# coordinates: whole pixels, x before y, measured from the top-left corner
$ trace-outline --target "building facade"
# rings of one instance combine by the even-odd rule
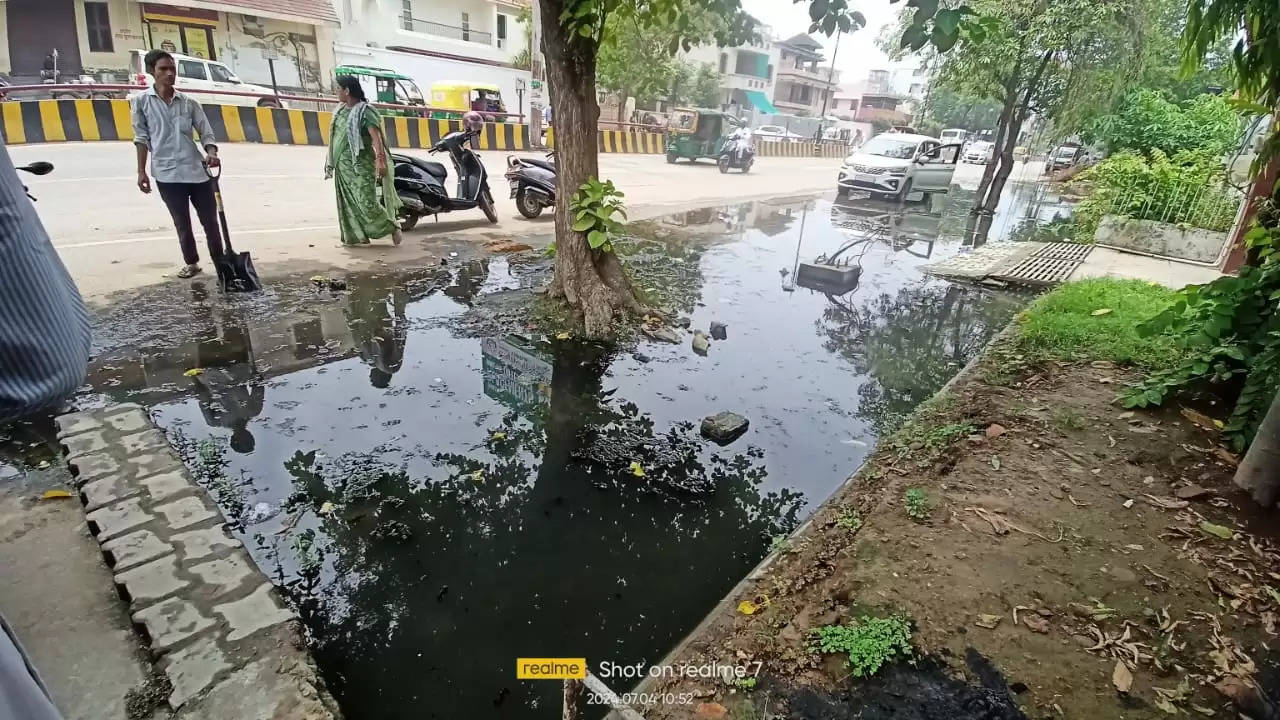
[[[799,34],[779,43],[779,61],[773,104],[782,111],[802,116],[821,116],[824,107],[830,110],[830,102],[839,86],[839,73],[826,65],[821,44],[807,34]]]
[[[755,113],[773,113],[774,109],[770,101],[774,94],[777,80],[776,73],[780,60],[780,48],[769,26],[757,25],[758,40],[730,48],[720,48],[713,45],[696,46],[683,55],[687,61],[706,63],[716,68],[721,77],[720,107],[741,117],[745,117]]]
[[[527,27],[524,19],[531,0],[334,0],[339,3],[343,22],[337,38],[342,45],[381,48],[397,51],[425,53],[499,65],[511,65],[527,48]]]
[[[271,71],[267,57],[272,57],[277,83],[282,91],[328,91],[334,65],[332,45],[340,20],[329,0],[218,0],[214,2],[199,0],[140,2],[133,0],[7,0],[0,16],[0,70],[18,81],[37,79],[48,55],[57,48],[58,68],[64,77],[89,73],[101,81],[127,82],[133,73],[130,59],[134,51],[158,48],[223,62],[244,82],[271,85]]]

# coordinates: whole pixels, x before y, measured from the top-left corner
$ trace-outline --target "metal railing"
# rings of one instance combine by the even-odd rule
[[[1226,231],[1232,227],[1242,200],[1241,194],[1233,188],[1199,183],[1181,183],[1153,188],[1136,186],[1105,191],[1102,204],[1104,214],[1127,216],[1134,219],[1186,225],[1212,231]]]
[[[473,29],[414,18],[402,18],[402,25],[404,29],[431,35],[488,45],[493,45],[493,34],[489,32],[479,31]]]

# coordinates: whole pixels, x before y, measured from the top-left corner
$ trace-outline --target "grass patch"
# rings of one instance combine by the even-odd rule
[[[931,510],[931,503],[925,491],[918,488],[910,488],[904,494],[904,504],[906,514],[913,520],[917,522],[922,522],[928,518]]]
[[[1173,291],[1144,281],[1108,278],[1096,278],[1065,284],[1038,299],[1023,313],[1016,348],[1030,361],[1046,361],[1107,360],[1151,371],[1178,365],[1183,353],[1169,336],[1139,337],[1136,326],[1156,315],[1172,303]]]
[[[875,674],[887,663],[900,658],[910,658],[913,652],[911,644],[911,629],[909,621],[901,617],[875,618],[864,616],[850,625],[821,626],[810,631],[810,650],[817,653],[834,654],[848,654],[852,673],[856,677],[868,677]]]
[[[1076,409],[1069,407],[1063,407],[1053,410],[1051,417],[1051,421],[1054,427],[1064,434],[1085,429],[1088,425],[1088,421],[1086,417]]]

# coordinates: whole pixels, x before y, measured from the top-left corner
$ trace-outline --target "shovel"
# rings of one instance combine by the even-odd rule
[[[225,212],[218,180],[221,173],[220,166],[216,173],[206,165],[206,171],[212,180],[216,204],[219,217],[223,249],[223,255],[215,262],[219,288],[224,292],[251,292],[261,290],[262,286],[249,252],[236,252],[231,244]]]

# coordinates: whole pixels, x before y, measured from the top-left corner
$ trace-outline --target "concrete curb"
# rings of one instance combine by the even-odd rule
[[[150,653],[173,686],[167,702],[180,718],[223,720],[338,720],[341,716],[308,655],[297,618],[278,597],[273,586],[253,562],[241,543],[229,534],[223,516],[206,491],[195,482],[145,412],[136,405],[122,404],[58,417],[59,438],[78,488],[90,531],[98,541],[121,598],[128,603],[133,622],[148,641]]]

